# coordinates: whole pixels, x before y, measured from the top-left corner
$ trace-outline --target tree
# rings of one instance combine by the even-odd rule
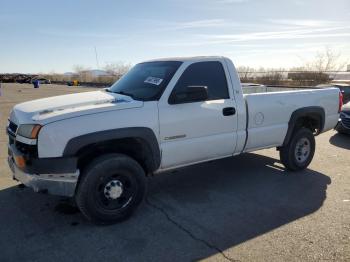
[[[73,68],[74,72],[76,73],[78,77],[76,78],[77,77],[73,77],[80,82],[90,82],[94,81],[94,78],[91,72],[90,73],[90,68],[80,65],[74,65]]]
[[[323,52],[317,52],[315,56],[312,60],[305,62],[303,66],[291,69],[291,71],[299,71],[296,73],[291,73],[290,75],[292,79],[299,82],[299,84],[308,84],[315,85],[328,82],[332,79],[336,73],[344,69],[347,62],[341,61],[341,53],[333,50],[328,47],[327,46]]]
[[[248,66],[239,66],[237,69],[239,76],[242,82],[247,82],[252,81],[254,77],[253,74],[255,71],[255,69]]]
[[[123,62],[116,62],[114,63],[108,63],[104,66],[104,70],[110,74],[115,76],[120,77],[126,73],[130,69],[131,65]]]
[[[261,68],[257,71],[259,72],[255,78],[256,82],[261,84],[268,85],[281,85],[283,78],[284,78],[283,73],[286,70],[282,68],[278,69],[265,68]]]
[[[345,67],[346,63],[340,61],[341,54],[340,52],[336,52],[328,47],[326,47],[324,51],[325,52],[317,52],[317,53],[314,59],[310,62],[306,63],[306,68],[313,71],[322,72],[327,72],[332,71],[336,72],[340,71]]]
[[[84,65],[77,65],[79,64],[73,66],[73,71],[78,74],[82,73],[84,71],[88,70],[89,68],[82,66]]]

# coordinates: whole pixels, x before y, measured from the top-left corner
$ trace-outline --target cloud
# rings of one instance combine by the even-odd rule
[[[266,21],[276,24],[285,25],[297,26],[306,27],[313,27],[332,26],[342,24],[339,22],[326,20],[322,20],[302,19],[267,19]]]
[[[248,0],[217,0],[216,2],[220,4],[238,4],[248,2]]]
[[[91,38],[109,38],[107,39],[115,38],[119,38],[121,37],[117,34],[109,33],[100,33],[96,32],[96,33],[91,32],[87,32],[72,30],[68,29],[62,30],[54,29],[50,29],[52,30],[39,30],[38,32],[41,34],[49,36],[58,37],[64,37]]]
[[[261,41],[265,41],[271,44],[273,40],[275,44],[279,40],[307,39],[318,38],[332,38],[341,37],[345,38],[350,36],[350,31],[349,33],[350,26],[337,26],[339,27],[313,28],[315,27],[301,28],[296,28],[281,30],[269,31],[261,32],[263,31],[246,33],[224,34],[200,34],[194,35],[186,41],[182,41],[162,42],[158,44],[165,46],[196,46],[219,45],[228,44],[233,45],[240,44],[257,43],[262,44]]]
[[[324,32],[337,31],[346,29],[350,29],[350,26],[344,26],[342,27],[319,28],[301,29],[296,29],[280,31],[261,32],[257,32],[236,34],[221,34],[201,35],[201,37],[208,39],[216,40],[237,41],[261,40],[284,39],[307,38],[329,36],[329,37],[336,36],[346,36],[350,34],[349,32],[343,33],[340,32],[336,33],[328,33],[324,34]]]
[[[186,28],[198,28],[209,27],[213,27],[222,26],[226,24],[225,20],[221,19],[209,19],[207,20],[198,20],[194,21],[177,23],[178,24],[174,26],[177,28],[185,29]]]
[[[227,26],[231,23],[229,21],[222,19],[207,19],[203,20],[197,20],[181,22],[168,23],[166,24],[163,23],[164,28],[160,28],[162,29],[167,30],[175,30],[192,29],[203,28],[222,27]]]

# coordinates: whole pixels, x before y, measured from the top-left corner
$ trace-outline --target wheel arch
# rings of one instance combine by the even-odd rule
[[[150,128],[140,127],[134,127],[130,128],[125,128],[100,131],[87,134],[76,137],[69,140],[63,152],[63,156],[74,156],[78,158],[78,167],[80,167],[87,162],[87,163],[92,159],[104,153],[123,153],[133,158],[140,163],[141,166],[145,169],[146,173],[150,173],[158,169],[160,165],[160,151],[158,141],[154,133]]]
[[[325,112],[323,108],[318,106],[314,106],[310,107],[305,107],[295,110],[292,114],[288,123],[288,130],[284,140],[283,145],[288,144],[294,132],[297,128],[304,127],[308,128],[316,135],[320,134],[324,128],[325,118]]]

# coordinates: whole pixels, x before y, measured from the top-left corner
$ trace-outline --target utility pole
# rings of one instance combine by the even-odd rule
[[[97,52],[96,46],[94,46],[95,54],[97,69],[101,68],[99,66],[99,64]]]

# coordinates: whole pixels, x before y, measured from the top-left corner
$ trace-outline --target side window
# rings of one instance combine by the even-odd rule
[[[217,61],[211,61],[207,62],[200,62],[194,63],[187,67],[173,89],[172,94],[177,93],[185,93],[188,87],[199,86],[203,86],[207,88],[208,98],[205,100],[210,100],[225,99],[229,98],[228,88],[225,73],[223,67],[221,63]],[[190,100],[185,102],[191,102]]]

